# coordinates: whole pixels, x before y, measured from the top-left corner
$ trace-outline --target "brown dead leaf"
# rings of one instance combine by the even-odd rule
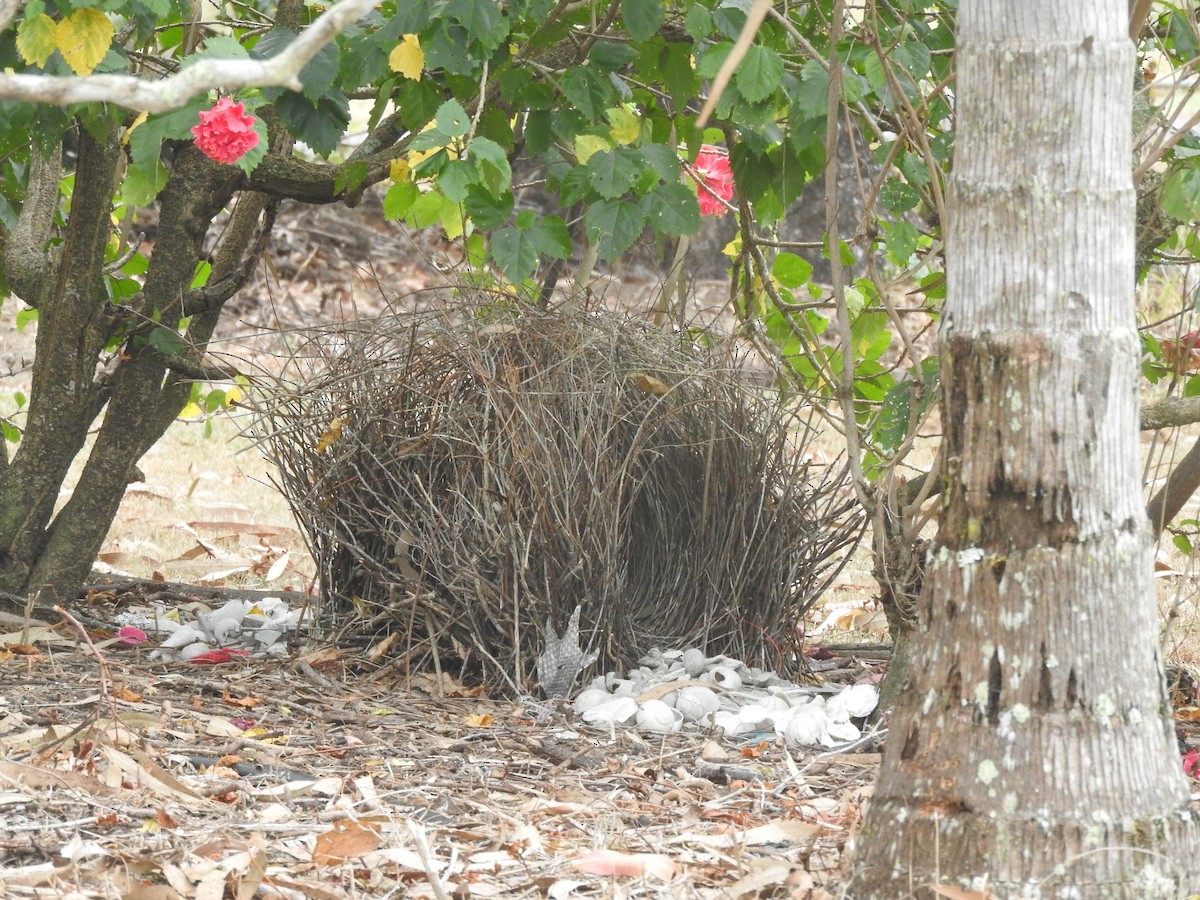
[[[139,702],[143,699],[142,695],[124,686],[117,686],[113,691],[113,695],[120,700],[133,703]]]
[[[14,655],[21,656],[40,657],[41,653],[37,648],[29,644],[13,643],[6,643],[3,648],[8,652]]]
[[[766,741],[761,741],[756,745],[741,748],[740,754],[744,758],[754,759],[758,758],[773,747],[773,744]]]
[[[265,701],[260,698],[249,696],[238,698],[232,697],[227,686],[223,689],[223,701],[230,705],[236,706],[242,708],[253,708],[262,705]]]
[[[335,822],[331,830],[317,836],[312,857],[314,863],[318,865],[338,865],[349,859],[360,857],[376,849],[380,844],[380,838],[375,830],[358,822],[344,820]]]
[[[159,826],[166,829],[173,830],[179,828],[179,823],[164,809],[160,807],[155,810],[154,819]]]
[[[643,877],[651,874],[664,881],[671,881],[678,872],[678,864],[669,857],[661,854],[631,853],[603,849],[590,852],[571,861],[572,867],[589,874],[605,876],[620,876]]]

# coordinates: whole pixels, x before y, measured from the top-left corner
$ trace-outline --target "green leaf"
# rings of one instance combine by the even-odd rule
[[[410,209],[408,220],[410,227],[421,229],[440,222],[442,217],[444,198],[439,190],[429,190],[419,194]]]
[[[668,45],[662,53],[661,62],[661,77],[669,95],[678,108],[682,108],[699,93],[700,79],[692,63],[693,48],[688,43],[676,42]]]
[[[509,280],[515,283],[519,283],[530,276],[537,267],[538,259],[538,249],[530,230],[510,226],[497,230],[492,237],[492,255],[497,265]]]
[[[503,16],[495,0],[451,0],[445,7],[443,14],[450,19],[457,21],[467,31],[468,41],[477,42],[489,51],[495,50],[504,40],[509,32],[508,22]]]
[[[699,41],[710,36],[714,26],[711,12],[697,2],[687,13],[684,22],[685,33],[695,41]]]
[[[901,220],[894,223],[880,221],[879,225],[883,234],[888,256],[897,266],[906,267],[913,254],[916,250],[919,238],[919,233],[913,225],[906,221]]]
[[[778,53],[769,48],[757,44],[751,46],[735,72],[734,80],[742,96],[753,104],[763,101],[779,88],[784,70],[783,62]]]
[[[148,337],[148,343],[161,353],[165,355],[177,354],[185,345],[184,339],[175,331],[159,325],[151,331]]]
[[[1193,547],[1192,543],[1186,534],[1175,534],[1172,538],[1172,544],[1184,554],[1190,558],[1193,554]]]
[[[645,225],[645,217],[638,205],[621,199],[606,199],[591,205],[585,214],[585,224],[589,241],[596,245],[600,258],[606,261],[614,260],[630,247],[641,233]]]
[[[469,186],[476,181],[477,173],[476,167],[463,160],[449,160],[437,175],[437,186],[448,199],[455,203],[460,203],[465,200]]]
[[[467,157],[474,162],[484,183],[494,196],[499,197],[511,188],[512,178],[512,171],[506,152],[497,142],[485,137],[475,136],[467,147]]]
[[[337,91],[326,92],[316,106],[300,93],[285,91],[275,103],[275,107],[284,123],[295,137],[305,143],[320,155],[327,156],[335,150],[350,121],[349,103],[345,95]]]
[[[18,333],[22,332],[27,325],[31,322],[36,322],[38,319],[38,310],[35,308],[19,309],[15,316],[15,322]]]
[[[43,68],[57,47],[56,23],[47,15],[43,13],[23,19],[17,27],[16,47],[23,60],[28,64]]]
[[[772,265],[772,274],[778,283],[785,288],[791,290],[797,289],[807,284],[811,279],[814,267],[805,259],[793,253],[787,252],[780,252]]]
[[[299,75],[304,95],[315,103],[334,85],[338,75],[340,63],[340,50],[336,42],[331,41],[323,46],[301,70]]]
[[[416,184],[410,181],[404,181],[391,185],[385,194],[383,201],[383,209],[385,220],[394,221],[406,216],[420,192]]]
[[[589,181],[593,189],[605,199],[611,199],[623,195],[633,187],[642,171],[644,164],[644,159],[638,151],[626,149],[597,151],[589,159],[586,167]]]
[[[665,235],[694,235],[699,231],[700,225],[699,206],[695,190],[678,182],[672,182],[657,185],[640,200],[640,207],[647,222],[659,233]]]
[[[506,222],[514,207],[514,198],[511,192],[506,191],[497,197],[477,182],[469,187],[464,206],[466,212],[477,228],[488,231],[498,228]]]
[[[880,204],[884,209],[897,214],[905,212],[916,207],[921,201],[920,193],[909,185],[894,178],[889,178],[881,187],[879,196]]]
[[[148,175],[145,167],[133,166],[128,167],[125,178],[121,185],[120,197],[130,207],[145,207],[151,205],[165,186],[168,179],[168,171],[156,156],[150,162]]]
[[[593,45],[588,54],[588,62],[602,72],[611,72],[620,70],[639,56],[638,52],[627,43],[609,40],[599,40]]]
[[[201,260],[196,265],[192,279],[188,288],[193,290],[204,286],[208,280],[212,270],[212,263],[206,260]]]
[[[1200,219],[1200,168],[1188,166],[1171,173],[1163,183],[1160,198],[1161,209],[1165,214],[1182,222],[1194,222]]]
[[[559,216],[545,216],[537,219],[529,229],[530,237],[540,254],[557,259],[566,259],[572,254],[573,248],[568,229],[564,221]]]
[[[3,433],[5,440],[11,443],[18,443],[21,438],[21,432],[19,428],[7,418],[0,417],[0,429]]]
[[[665,5],[659,0],[622,0],[621,10],[623,23],[630,37],[637,41],[645,41],[654,35],[665,19]]]
[[[615,93],[611,82],[590,66],[584,65],[569,69],[560,80],[560,87],[565,97],[583,116],[592,121],[598,121],[602,119],[604,111],[615,103]]]
[[[640,148],[640,153],[658,175],[660,179],[666,182],[674,182],[679,181],[681,170],[679,159],[674,150],[662,143],[651,143]]]
[[[805,119],[825,115],[828,103],[829,75],[817,60],[808,60],[801,69],[801,83],[792,99],[794,110],[800,117]]]
[[[435,116],[436,128],[439,133],[448,138],[462,137],[470,130],[471,119],[461,104],[456,100],[452,99],[444,103],[439,107]]]

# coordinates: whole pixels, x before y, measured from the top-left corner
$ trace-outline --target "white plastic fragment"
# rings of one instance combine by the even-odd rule
[[[594,706],[581,714],[583,719],[590,724],[603,725],[622,724],[634,718],[639,708],[637,701],[632,696],[621,696]]]

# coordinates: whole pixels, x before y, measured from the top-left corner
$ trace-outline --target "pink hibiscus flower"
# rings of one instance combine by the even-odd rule
[[[701,215],[722,216],[727,208],[725,203],[733,197],[734,181],[727,154],[720,148],[710,145],[703,145],[693,166],[694,173],[693,177],[697,179],[697,194]]]
[[[259,143],[259,136],[253,129],[255,117],[245,114],[243,103],[234,103],[229,97],[219,99],[212,109],[199,113],[200,124],[192,128],[196,146],[207,156],[218,162],[228,164],[234,163]]]

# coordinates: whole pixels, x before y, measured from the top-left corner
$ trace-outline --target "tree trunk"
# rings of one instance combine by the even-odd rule
[[[178,147],[161,201],[160,227],[132,329],[125,332],[107,298],[102,277],[120,151],[115,126],[101,139],[79,128],[79,156],[61,263],[49,255],[37,260],[48,237],[49,222],[21,249],[27,271],[45,270],[43,279],[28,278],[21,296],[39,309],[39,319],[31,407],[26,429],[11,463],[0,468],[0,591],[21,595],[40,593],[45,603],[74,595],[88,573],[113,520],[138,460],[162,435],[188,400],[191,383],[168,370],[168,358],[144,338],[155,326],[176,330],[184,313],[183,305],[210,223],[232,196],[237,174],[209,160],[191,146]],[[103,409],[103,422],[71,498],[54,512],[65,474],[83,446],[88,431]],[[186,334],[190,362],[199,363],[222,305],[216,303],[196,314]],[[106,344],[118,334],[123,336],[122,358],[106,381],[95,377]],[[232,238],[222,241],[218,254],[238,261],[258,232],[231,229]],[[57,167],[49,175],[57,198]]]
[[[1134,197],[1130,175],[1130,106],[1134,65],[1126,0],[1062,0],[1037,5],[1019,0],[963,0],[959,16],[956,151],[947,235],[948,300],[942,326],[946,491],[922,591],[915,660],[893,716],[880,779],[855,852],[854,898],[897,898],[935,883],[988,892],[993,897],[1178,898],[1199,887],[1197,826],[1168,715],[1156,642],[1151,539],[1139,481],[1137,387],[1139,346],[1134,321]]]

